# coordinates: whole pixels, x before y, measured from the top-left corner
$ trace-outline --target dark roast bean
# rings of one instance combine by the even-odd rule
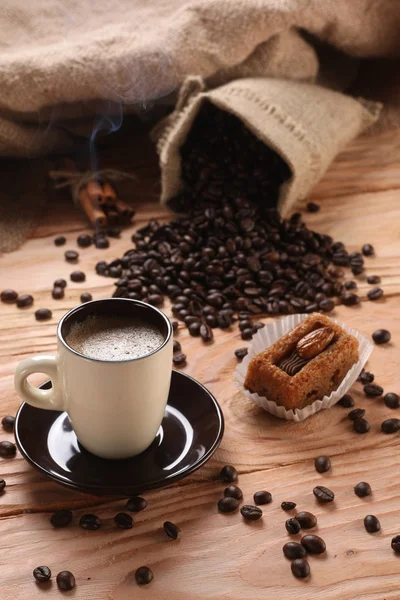
[[[76,581],[74,575],[69,571],[61,571],[57,576],[56,580],[58,588],[63,591],[69,591],[75,588]]]
[[[192,323],[187,327],[191,336],[199,336],[200,334],[201,323],[197,321]]]
[[[133,520],[131,516],[129,514],[120,512],[116,515],[113,520],[115,525],[120,528],[125,530],[130,529],[133,527]]]
[[[329,471],[331,467],[331,461],[329,457],[325,456],[320,456],[315,459],[315,467],[316,469],[319,473],[323,473]]]
[[[326,503],[334,501],[335,497],[335,494],[330,489],[323,486],[316,486],[313,490],[314,495],[317,499],[318,501],[322,503]]]
[[[53,299],[60,299],[64,298],[65,292],[64,293],[64,288],[60,287],[54,287],[52,291],[52,295]]]
[[[14,431],[15,419],[15,417],[11,416],[6,416],[4,417],[3,417],[1,422],[4,430],[11,433]]]
[[[80,234],[77,238],[77,243],[79,247],[84,248],[89,247],[92,243],[92,237],[87,234]]]
[[[239,501],[235,498],[227,496],[228,497],[221,498],[218,502],[217,506],[219,511],[225,513],[229,513],[233,512],[237,510],[239,506]]]
[[[302,529],[310,529],[316,527],[317,523],[317,518],[312,513],[305,511],[301,511],[296,514],[296,519],[300,524]]]
[[[208,325],[203,323],[200,327],[200,335],[203,341],[207,342],[212,340],[214,336],[211,327]]]
[[[248,340],[252,339],[254,333],[254,329],[253,328],[250,328],[243,330],[241,334],[241,338],[244,340]]]
[[[300,558],[304,557],[306,554],[306,552],[304,548],[300,543],[296,542],[287,542],[282,548],[284,556],[289,559],[293,559]]]
[[[180,352],[182,348],[180,342],[176,340],[174,340],[173,343],[173,352]]]
[[[362,248],[362,254],[365,256],[370,256],[374,254],[374,249],[372,245],[370,244],[364,244]]]
[[[67,526],[71,523],[73,516],[72,512],[68,510],[58,510],[51,515],[50,520],[51,525],[55,528],[62,528]]]
[[[256,506],[248,505],[243,505],[240,510],[242,516],[247,520],[252,520],[252,521],[260,519],[262,516],[262,510]]]
[[[182,366],[186,364],[186,355],[182,353],[179,353],[173,356],[173,363],[178,366]]]
[[[178,321],[174,320],[176,321],[172,321],[171,323],[174,333],[178,328],[179,324]]]
[[[93,298],[91,294],[87,292],[81,294],[80,299],[81,303],[85,303],[93,300]]]
[[[38,583],[48,582],[51,578],[51,570],[46,566],[38,566],[40,567],[36,567],[33,571],[33,576]]]
[[[365,371],[361,373],[359,378],[362,384],[365,385],[373,382],[374,380],[374,376],[372,373]]]
[[[333,300],[329,299],[324,299],[326,300],[322,300],[319,304],[319,308],[324,312],[330,312],[335,308],[335,304]]]
[[[154,577],[153,573],[150,568],[146,567],[147,566],[143,566],[139,568],[138,568],[135,573],[135,579],[138,585],[145,585],[150,584]]]
[[[105,249],[109,247],[110,243],[107,237],[103,236],[99,237],[96,237],[94,241],[95,247],[98,249]]]
[[[35,311],[35,317],[37,321],[41,321],[48,320],[52,318],[52,313],[49,309],[45,308],[40,308]]]
[[[375,275],[372,275],[367,277],[367,283],[373,285],[375,285],[381,283],[381,279],[379,276]]]
[[[321,206],[313,202],[308,202],[306,206],[308,212],[314,213],[319,211]]]
[[[8,458],[13,457],[16,455],[16,446],[14,443],[7,441],[1,441],[0,444],[0,457],[4,458]]]
[[[366,482],[360,482],[354,487],[354,491],[357,496],[361,498],[361,497],[365,497],[370,495],[371,493],[371,486]]]
[[[289,511],[294,509],[295,507],[296,509],[296,503],[292,502],[285,501],[281,503],[281,508],[285,511]]]
[[[65,244],[66,242],[66,238],[63,236],[57,236],[54,240],[54,244],[57,246],[61,246]]]
[[[354,401],[352,397],[348,394],[345,394],[338,402],[339,405],[346,408],[352,408],[354,405]]]
[[[400,429],[400,419],[396,418],[391,418],[382,422],[381,427],[382,432],[383,432],[387,434],[392,434],[398,432]]]
[[[84,529],[94,531],[92,530],[97,530],[101,527],[101,523],[100,518],[93,514],[84,514],[81,518],[79,522],[79,526]]]
[[[310,574],[310,567],[308,561],[303,558],[298,558],[294,560],[293,560],[291,564],[291,570],[293,575],[297,578],[307,578]]]
[[[5,303],[14,303],[16,302],[18,297],[18,293],[14,290],[10,289],[6,289],[1,292],[0,297],[1,301]]]
[[[263,490],[254,493],[253,498],[254,502],[256,505],[260,505],[269,504],[272,500],[272,496],[270,492]]]
[[[369,384],[365,385],[363,389],[366,396],[371,397],[378,397],[383,395],[384,391],[382,387],[376,384],[372,383],[373,384]]]
[[[358,433],[363,434],[367,433],[370,429],[370,425],[368,421],[366,419],[362,418],[357,418],[353,423],[353,429]]]
[[[391,547],[396,553],[400,553],[400,535],[397,535],[393,537],[391,543]]]
[[[158,306],[162,305],[164,301],[164,297],[160,294],[150,294],[147,299],[149,304],[153,305],[154,306]]]
[[[380,329],[375,331],[372,335],[372,336],[374,343],[379,345],[382,344],[387,343],[390,341],[391,337],[391,333],[387,330],[383,329]]]
[[[342,298],[342,301],[344,305],[349,306],[354,306],[359,304],[360,302],[360,298],[357,294],[351,292],[345,293]]]
[[[6,486],[6,481],[4,479],[0,478],[0,493],[4,492],[4,490]]]
[[[364,524],[365,528],[368,533],[373,533],[377,532],[381,530],[381,526],[379,521],[376,516],[372,515],[367,515],[364,519]]]
[[[104,261],[100,261],[96,264],[95,269],[97,274],[100,275],[106,275],[108,271],[108,266],[106,262]]]
[[[231,497],[240,500],[243,498],[243,494],[241,489],[237,486],[235,485],[231,485],[224,489],[224,497]]]
[[[346,290],[356,289],[357,287],[357,283],[353,280],[349,280],[344,283],[344,288],[345,286]]]
[[[73,250],[67,250],[64,254],[65,260],[68,262],[73,262],[77,261],[79,257],[79,253]]]
[[[86,277],[85,273],[81,271],[73,271],[70,275],[70,277],[71,281],[76,282],[81,282],[85,281]]]
[[[294,535],[298,534],[301,530],[301,526],[299,522],[296,518],[291,518],[287,520],[286,520],[285,524],[286,530],[287,530],[289,534]]]
[[[392,409],[396,409],[400,407],[400,397],[399,395],[395,393],[390,392],[386,394],[385,393],[384,399],[383,397],[384,402],[387,407]]]
[[[236,482],[238,478],[238,474],[236,468],[231,465],[225,465],[221,470],[219,476],[221,481],[228,483]]]
[[[174,540],[178,539],[179,536],[180,538],[180,530],[178,526],[173,523],[169,521],[165,521],[167,522],[164,522],[163,527],[165,532],[168,537]]]
[[[349,412],[348,416],[350,419],[350,420],[354,421],[359,418],[362,418],[365,414],[366,411],[364,409],[358,408]]]
[[[375,287],[376,288],[372,288],[367,294],[369,300],[376,300],[380,299],[383,295],[383,291],[381,288]]]
[[[323,539],[316,535],[310,534],[306,534],[301,540],[301,544],[309,554],[321,554],[326,551],[326,545]]]
[[[248,354],[248,348],[238,348],[240,349],[236,349],[234,353],[235,353],[236,358],[240,361]]]
[[[132,512],[139,512],[143,510],[147,507],[147,502],[144,498],[137,496],[138,497],[133,497],[128,500],[126,504],[127,511],[128,510]]]
[[[34,301],[33,296],[29,294],[23,294],[19,296],[18,297],[16,303],[18,308],[24,308],[32,305]]]

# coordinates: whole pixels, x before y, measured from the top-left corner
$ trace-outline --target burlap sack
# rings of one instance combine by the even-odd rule
[[[237,80],[212,90],[206,90],[203,80],[199,78],[189,78],[182,87],[175,111],[153,130],[153,136],[157,143],[162,175],[162,189],[161,202],[166,203],[181,190],[181,159],[180,150],[203,103],[209,101],[218,107],[235,115],[259,138],[276,151],[289,165],[293,174],[290,180],[281,186],[278,207],[282,215],[287,214],[296,200],[305,198],[324,172],[336,154],[354,137],[374,123],[379,115],[381,104],[355,99],[319,86],[267,78],[250,78]]]

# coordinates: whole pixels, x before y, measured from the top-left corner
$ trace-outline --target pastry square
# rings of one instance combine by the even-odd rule
[[[287,409],[303,408],[317,400],[329,395],[336,390],[350,369],[359,360],[358,343],[355,337],[348,333],[336,323],[323,314],[313,313],[291,331],[278,340],[273,345],[253,358],[248,367],[245,383],[245,388],[251,392],[264,396]]]

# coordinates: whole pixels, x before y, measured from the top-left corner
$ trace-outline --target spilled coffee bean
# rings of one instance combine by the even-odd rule
[[[367,277],[367,283],[373,285],[381,283],[381,278],[378,276],[376,275],[372,275]]]
[[[365,256],[370,256],[374,255],[374,247],[370,244],[364,244],[362,247],[362,254]]]
[[[344,305],[347,306],[354,306],[359,304],[360,302],[360,297],[356,294],[351,292],[347,292],[349,293],[344,294],[342,298],[341,298]]]
[[[73,574],[69,571],[61,571],[57,576],[56,580],[58,588],[63,591],[69,591],[75,588],[75,578]]]
[[[317,526],[317,519],[315,515],[309,512],[305,511],[301,511],[296,514],[296,519],[300,524],[302,529],[309,529],[313,528]]]
[[[73,271],[70,275],[70,277],[71,281],[76,282],[84,282],[86,278],[86,276],[84,272],[77,270],[78,271]]]
[[[306,554],[305,548],[299,543],[297,542],[287,542],[282,548],[284,556],[289,559],[295,559],[304,557]]]
[[[217,504],[218,508],[219,511],[225,513],[229,513],[233,512],[237,510],[239,506],[239,501],[235,498],[227,496],[219,500]]]
[[[334,501],[335,497],[335,493],[328,488],[323,486],[316,486],[313,490],[314,495],[317,499],[318,501],[322,503],[326,503]]]
[[[391,409],[396,409],[400,407],[400,397],[399,395],[395,393],[390,392],[386,394],[385,395],[383,399],[386,406]]]
[[[133,527],[133,520],[131,516],[129,514],[125,513],[118,513],[114,518],[113,520],[115,525],[120,528],[125,530],[130,529]]]
[[[53,299],[57,299],[56,300],[64,298],[65,292],[64,293],[64,288],[60,287],[54,287],[52,291],[52,295]]]
[[[262,516],[262,510],[256,506],[249,505],[245,505],[241,507],[240,511],[242,515],[246,520],[250,520],[254,521],[260,519]]]
[[[85,303],[93,300],[93,298],[91,294],[87,292],[80,294],[80,299],[81,303]]]
[[[175,320],[171,322],[172,327],[174,332],[178,330],[179,325],[178,321],[175,321]]]
[[[14,290],[10,289],[6,289],[1,292],[0,297],[1,301],[5,303],[14,303],[16,302],[18,297],[18,293]]]
[[[294,509],[295,507],[296,509],[296,503],[292,502],[289,502],[285,501],[281,503],[281,508],[285,511],[289,511]]]
[[[384,294],[383,290],[381,288],[375,287],[376,288],[372,288],[367,294],[368,299],[373,301],[376,300],[381,299]]]
[[[398,432],[400,429],[400,419],[396,418],[391,418],[382,422],[381,427],[382,432],[388,434],[392,434]]]
[[[28,294],[23,294],[19,296],[18,297],[16,303],[18,308],[23,308],[31,306],[34,302],[34,299],[32,295]]]
[[[363,385],[365,385],[373,382],[374,380],[374,375],[371,373],[363,370],[359,377],[359,379]]]
[[[57,287],[64,288],[67,286],[67,281],[64,279],[60,278],[56,280],[55,280],[53,284],[54,289],[55,288]]]
[[[370,431],[370,425],[369,423],[366,419],[362,418],[358,418],[353,421],[353,427],[354,431],[360,434],[364,434]]]
[[[289,534],[294,535],[298,534],[300,532],[301,528],[300,522],[295,518],[291,518],[287,520],[286,520],[285,524],[286,530],[287,530]]]
[[[73,250],[69,250],[64,253],[65,260],[68,262],[73,262],[77,261],[79,257],[79,253]]]
[[[381,527],[380,523],[376,516],[372,515],[367,515],[364,519],[364,524],[366,531],[370,533],[374,533],[380,531]]]
[[[242,348],[236,349],[234,353],[236,357],[238,360],[242,360],[248,353],[248,348],[244,348],[246,347]]]
[[[308,534],[301,539],[301,544],[309,554],[321,554],[326,551],[326,545],[324,540],[320,537],[312,534]]]
[[[68,526],[71,522],[73,517],[73,513],[68,510],[58,510],[51,515],[50,520],[51,525],[55,528],[62,528]]]
[[[92,243],[92,237],[87,234],[80,234],[77,238],[77,243],[79,247],[84,248],[85,248],[89,247]]]
[[[270,492],[263,490],[254,493],[253,497],[255,505],[262,505],[269,504],[272,500],[272,496]]]
[[[243,494],[241,489],[237,486],[235,485],[231,485],[224,489],[224,497],[231,497],[240,500],[243,498]]]
[[[7,441],[1,441],[0,444],[0,457],[5,458],[10,458],[15,456],[16,454],[16,446],[14,443]]]
[[[384,391],[382,387],[376,384],[372,383],[373,384],[369,384],[365,385],[363,389],[366,396],[371,397],[378,397],[383,395]]]
[[[294,560],[293,560],[291,564],[291,568],[293,575],[297,578],[305,578],[309,576],[310,574],[310,567],[308,561],[303,558],[298,558]]]
[[[347,290],[356,289],[357,287],[357,283],[355,281],[351,280],[350,281],[346,281],[344,284],[345,289]]]
[[[35,311],[35,317],[37,321],[41,321],[48,320],[52,318],[52,311],[46,308],[41,308]]]
[[[352,397],[349,394],[345,394],[338,402],[339,405],[345,408],[350,408],[354,406],[354,401]]]
[[[219,475],[220,479],[224,482],[229,483],[237,481],[238,478],[238,474],[236,468],[231,465],[225,465],[221,470]]]
[[[79,526],[84,529],[92,531],[100,529],[101,525],[101,523],[100,518],[93,514],[84,514],[81,518],[79,522]]]
[[[43,583],[49,581],[51,578],[51,570],[46,566],[38,566],[40,567],[36,567],[33,571],[33,576],[38,583]]]
[[[4,430],[11,433],[14,431],[15,421],[15,417],[11,416],[5,416],[4,418],[3,416],[1,423]]]
[[[183,353],[179,353],[173,356],[173,363],[178,366],[182,366],[186,364],[186,355]]]
[[[372,335],[372,338],[375,344],[379,345],[384,344],[389,342],[391,338],[391,334],[388,330],[382,329],[378,329],[380,330],[376,330]]]
[[[65,244],[66,242],[66,238],[63,236],[56,236],[58,237],[54,238],[54,244],[57,246],[61,246]]]
[[[0,493],[2,493],[5,489],[6,485],[6,481],[4,479],[0,478]]]
[[[132,512],[139,512],[143,510],[147,507],[147,502],[144,498],[140,497],[132,497],[127,501],[126,506],[127,510],[131,511]]]
[[[391,547],[395,553],[400,553],[400,535],[397,535],[393,537],[391,543]]]
[[[139,568],[138,568],[135,573],[135,579],[138,585],[146,585],[150,583],[153,579],[154,578],[153,573],[150,568],[144,566]]]
[[[325,456],[320,456],[315,459],[315,467],[317,471],[317,472],[322,473],[329,471],[331,467],[331,461],[329,457]]]
[[[173,352],[180,352],[182,348],[180,342],[176,340],[174,340],[173,343]]]
[[[358,408],[349,412],[348,416],[350,420],[355,421],[356,419],[364,417],[366,411],[364,409]]]
[[[178,526],[173,523],[169,521],[165,521],[163,525],[164,530],[167,536],[172,539],[175,540],[180,536],[180,530]]]
[[[371,493],[371,485],[366,482],[360,482],[355,486],[354,490],[355,494],[360,498],[369,496]]]

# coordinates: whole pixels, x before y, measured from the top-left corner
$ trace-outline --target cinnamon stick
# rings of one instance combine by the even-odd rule
[[[104,213],[97,205],[94,199],[89,195],[86,185],[79,190],[79,201],[81,205],[92,225],[96,229],[103,229],[107,226],[107,221],[106,217]]]
[[[115,189],[109,182],[105,182],[103,186],[103,195],[107,204],[110,204],[115,205],[117,198],[117,194]]]
[[[90,197],[94,199],[97,203],[101,205],[106,203],[106,198],[104,194],[104,190],[100,183],[94,179],[91,179],[87,184],[87,191]]]

